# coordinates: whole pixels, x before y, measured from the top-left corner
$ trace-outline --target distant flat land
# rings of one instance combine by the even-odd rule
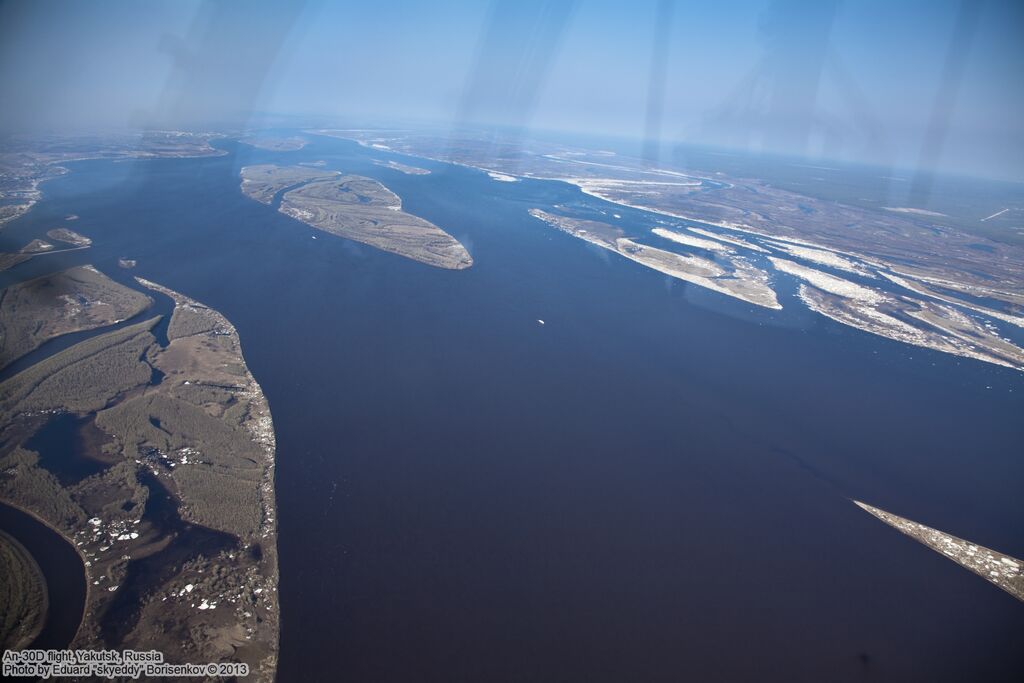
[[[429,170],[400,163],[393,160],[384,161],[378,160],[373,160],[373,163],[380,166],[393,169],[409,175],[424,175],[431,174]]]
[[[138,283],[172,298],[174,305],[163,346],[153,332],[161,317],[95,336],[50,356],[0,384],[0,499],[39,516],[73,543],[84,558],[89,589],[83,621],[72,648],[155,648],[172,661],[247,662],[256,681],[272,681],[276,666],[278,631],[276,532],[274,473],[275,438],[268,403],[245,363],[236,330],[220,313],[174,291],[140,279]],[[34,435],[69,416],[77,447],[53,453],[33,441]],[[92,463],[87,472],[67,467],[76,460]]]
[[[341,175],[336,171],[327,171],[301,166],[292,166],[284,167],[267,164],[246,166],[241,169],[241,189],[243,194],[264,204],[270,204],[276,194],[288,188],[311,181],[335,177]]]
[[[461,243],[433,223],[403,211],[400,198],[374,179],[353,175],[324,178],[324,173],[301,167],[256,166],[242,168],[242,191],[249,196],[269,204],[276,192],[298,183],[304,183],[283,194],[280,211],[313,227],[433,266],[448,269],[463,269],[472,266],[472,257]]]
[[[0,368],[38,347],[48,340],[64,334],[103,327],[133,317],[147,308],[153,302],[148,296],[117,283],[90,266],[82,266],[16,284],[0,291]]]
[[[71,230],[67,228],[56,228],[48,231],[47,236],[54,240],[61,241],[76,247],[86,247],[92,244],[91,239]]]
[[[54,245],[41,239],[35,239],[20,250],[24,253],[34,255],[36,254],[45,253],[54,249]]]
[[[261,149],[280,152],[285,151],[296,151],[301,149],[306,146],[307,142],[304,138],[295,136],[285,137],[281,137],[258,135],[241,138],[239,142]]]
[[[72,246],[58,249],[52,244],[40,239],[34,239],[15,253],[0,253],[0,271],[6,270],[28,260],[38,255],[64,252],[88,248],[92,243],[91,239],[64,228],[49,230],[46,235],[56,241],[64,242]]]
[[[729,174],[713,169],[716,157],[704,156],[709,171],[680,171],[608,151],[469,133],[447,137],[408,131],[316,130],[309,133],[355,140],[368,147],[466,165],[492,173],[566,181],[593,198],[646,212],[656,226],[652,233],[679,246],[671,252],[644,245],[594,242],[648,266],[703,286],[722,285],[711,269],[689,257],[705,258],[700,252],[713,253],[716,265],[725,259],[740,266],[722,292],[763,305],[772,301],[762,295],[776,280],[797,279],[798,302],[835,321],[880,336],[952,354],[1024,370],[1024,349],[1013,340],[1024,325],[1024,242],[1004,234],[997,241],[986,236],[994,233],[988,222],[1008,221],[1010,226],[1022,215],[1002,188],[999,203],[970,220],[963,215],[954,219],[943,212],[912,207],[873,206],[849,187],[838,194],[839,201],[801,192],[797,174],[791,167],[779,166],[778,181],[740,175],[746,165],[775,179],[776,165],[743,159],[722,162]],[[997,191],[971,186],[982,195],[974,204],[994,201]],[[601,232],[565,230],[591,242]],[[843,184],[837,181],[822,186],[834,194]],[[557,217],[562,226],[581,219],[568,216]],[[686,252],[684,259],[657,253]]]
[[[8,140],[0,154],[0,225],[19,217],[29,210],[41,197],[40,184],[69,172],[61,163],[89,159],[141,159],[219,156],[227,153],[211,146],[210,142],[223,136],[216,133],[177,131],[172,130],[93,135],[61,136],[43,136],[21,140]]]

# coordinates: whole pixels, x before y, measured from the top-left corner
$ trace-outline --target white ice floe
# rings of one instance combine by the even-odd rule
[[[874,273],[855,262],[830,250],[820,249],[772,241],[772,246],[782,250],[793,256],[822,265],[869,277],[876,277]]]
[[[487,171],[490,178],[496,181],[503,182],[519,182],[519,178],[514,176],[502,173],[491,171]]]
[[[652,231],[655,235],[682,245],[706,250],[724,252],[732,252],[731,248],[720,242],[713,240],[696,237],[686,233],[660,228],[654,228]]]
[[[947,214],[923,209],[908,207],[881,207],[888,211],[922,216],[937,217],[943,217]]]
[[[756,244],[733,236],[715,233],[711,231],[695,227],[689,227],[689,231],[694,233],[736,246],[742,247],[754,251],[767,253],[767,250]]]
[[[986,217],[980,220],[984,222],[997,217],[1006,213],[1009,211],[1009,208],[1005,208],[1001,210]]]
[[[880,303],[884,298],[881,294],[867,287],[862,286],[851,281],[828,274],[796,263],[788,260],[775,257],[768,257],[774,266],[780,271],[799,278],[828,293],[856,300],[865,303],[873,304]]]

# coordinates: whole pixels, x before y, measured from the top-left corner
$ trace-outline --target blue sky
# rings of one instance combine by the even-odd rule
[[[41,0],[0,4],[0,86],[5,94],[0,124],[3,131],[161,125],[202,125],[217,121],[252,122],[257,111],[337,116],[340,122],[434,121],[441,124],[488,123],[629,137],[656,135],[659,139],[907,166],[925,162],[946,170],[1024,179],[1024,87],[1024,2],[987,0],[972,20],[957,1],[745,0],[715,3],[645,1],[360,3],[304,2],[63,2]],[[658,35],[664,39],[662,69],[651,69]],[[921,153],[930,124],[933,132],[926,154]],[[956,33],[966,17],[973,30]],[[949,67],[951,44],[959,58]],[[651,106],[660,112],[652,127]]]

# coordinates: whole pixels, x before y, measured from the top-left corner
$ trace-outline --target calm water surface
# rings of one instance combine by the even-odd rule
[[[225,143],[229,156],[208,159],[76,163],[71,174],[43,185],[45,200],[0,235],[9,249],[79,214],[70,227],[94,239],[93,249],[38,258],[1,275],[0,284],[78,263],[90,263],[126,283],[137,273],[219,309],[238,327],[247,361],[270,401],[277,432],[282,626],[280,681],[337,681],[1015,680],[1024,666],[1024,608],[1008,595],[860,511],[848,499],[858,499],[1018,557],[1024,557],[1021,493],[1024,488],[1024,374],[883,340],[830,322],[802,309],[785,281],[782,312],[765,311],[686,285],[584,244],[529,217],[526,209],[568,202],[610,210],[566,184],[541,181],[500,183],[470,169],[400,157],[435,172],[413,177],[371,164],[371,152],[348,142],[319,139],[301,152],[271,153]],[[241,195],[237,171],[244,163],[318,161],[330,168],[377,177],[402,197],[406,210],[435,222],[462,241],[475,257],[475,267],[461,273],[434,269],[311,229]],[[650,225],[642,213],[616,208],[625,225]],[[138,259],[135,271],[118,270],[117,257]]]
[[[58,533],[31,516],[16,508],[0,503],[0,528],[16,539],[33,557],[39,567],[46,585],[48,603],[46,618],[41,631],[28,647],[32,649],[63,649],[70,645],[78,629],[82,617],[87,589],[82,560],[72,545]]]

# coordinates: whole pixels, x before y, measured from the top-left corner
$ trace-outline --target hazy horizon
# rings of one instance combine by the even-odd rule
[[[421,121],[444,127],[492,126],[648,141],[644,153],[663,157],[675,143],[1024,181],[1024,125],[1018,116],[1024,95],[1015,82],[1024,62],[1024,45],[1019,39],[1024,10],[1014,2],[909,2],[901,4],[743,0],[722,8],[654,0],[624,7],[608,2],[445,3],[386,7],[320,2],[227,4],[205,0],[175,3],[45,2],[0,4],[0,85],[8,95],[0,119],[0,133],[9,134],[105,129],[260,125],[267,115],[320,117],[337,122]]]

